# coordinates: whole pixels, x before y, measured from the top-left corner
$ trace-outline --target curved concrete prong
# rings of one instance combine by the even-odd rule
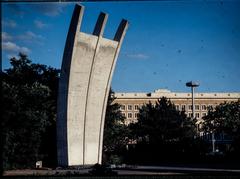
[[[74,48],[74,46],[76,43],[78,32],[80,32],[80,28],[82,20],[83,15],[84,7],[80,5],[75,5],[75,6],[70,24],[70,27],[68,32],[66,41],[64,51],[61,69],[61,74],[59,82],[58,102],[57,109],[57,143],[58,153],[57,151],[58,158],[58,162],[60,166],[67,166],[69,162],[68,155],[68,145],[67,147],[68,140],[67,127],[67,120],[68,106],[67,108],[68,100],[68,91],[69,77],[72,59]]]
[[[128,24],[127,20],[122,20],[115,35],[114,40],[107,39],[102,37],[108,16],[104,13],[100,13],[92,35],[80,32],[80,28],[84,7],[76,4],[71,21],[64,51],[61,73],[59,84],[58,104],[57,125],[57,136],[58,162],[59,166],[68,166],[91,165],[102,162],[103,133],[106,109],[109,91],[112,77],[115,65]]]
[[[128,26],[128,21],[123,19],[120,24],[115,35],[114,40],[118,42],[117,44],[113,58],[111,62],[110,71],[108,75],[107,83],[105,87],[104,100],[102,106],[102,112],[100,128],[99,139],[98,158],[98,163],[101,163],[102,161],[102,156],[103,138],[103,134],[104,126],[106,111],[108,97],[110,89],[110,86],[113,74],[116,64],[117,59],[121,48],[122,43],[126,33]]]
[[[121,43],[124,37],[129,24],[127,20],[123,19],[122,20],[119,26],[118,27],[117,31],[114,37],[114,40],[120,42]]]
[[[80,28],[84,11],[84,6],[83,6],[76,4],[74,9],[68,32],[66,41],[65,46],[63,57],[62,69],[70,66],[67,65],[67,67],[65,63],[69,63],[68,60],[72,55],[74,43],[76,38],[76,33],[79,32],[80,32]]]
[[[105,28],[106,23],[108,18],[108,14],[102,12],[100,13],[95,26],[93,33],[93,35],[100,36],[102,36]]]

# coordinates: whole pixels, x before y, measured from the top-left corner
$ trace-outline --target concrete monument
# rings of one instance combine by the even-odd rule
[[[64,51],[59,84],[57,123],[57,146],[58,166],[68,166],[91,165],[97,163],[101,163],[102,159],[103,131],[107,101],[112,77],[119,51],[129,23],[125,20],[122,20],[118,28],[113,40],[103,38],[103,33],[107,18],[107,14],[103,13],[100,13],[92,35],[80,32],[80,28],[83,15],[84,7],[76,4],[72,17],[67,37]]]

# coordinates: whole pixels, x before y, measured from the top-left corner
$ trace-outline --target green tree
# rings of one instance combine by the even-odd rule
[[[218,132],[223,132],[235,138],[239,138],[240,136],[240,100],[239,100],[235,102],[226,103],[226,102],[219,105],[214,109],[212,108],[209,109],[207,116],[204,117],[203,128],[205,132],[213,132],[211,131]]]
[[[36,160],[43,160],[43,164],[46,166],[52,166],[56,165],[56,112],[58,88],[59,72],[60,70],[46,66],[46,65],[32,63],[26,55],[20,53],[18,58],[14,57],[10,59],[11,67],[2,73],[3,85],[2,83],[3,98],[2,121],[3,129],[2,133],[3,143],[3,160],[5,169],[16,168],[33,167]],[[104,146],[103,151],[108,155],[113,158],[120,155],[119,151],[124,147],[127,142],[127,128],[124,124],[124,118],[119,110],[120,105],[114,102],[114,94],[111,89],[108,100],[104,132]]]
[[[134,130],[135,138],[140,139],[144,142],[150,144],[162,143],[174,141],[179,141],[185,138],[192,138],[195,134],[195,121],[187,117],[184,111],[178,111],[175,106],[171,101],[164,97],[163,97],[155,103],[155,105],[150,102],[142,106],[139,111],[139,116],[137,124],[132,124],[131,127]]]
[[[54,147],[55,141],[48,141],[54,138],[53,136],[43,137],[48,131],[48,129],[55,125],[56,115],[56,95],[58,79],[58,70],[38,64],[33,64],[26,55],[20,53],[18,58],[10,58],[11,67],[2,73],[2,89],[3,93],[2,100],[3,104],[2,111],[2,123],[3,129],[2,133],[3,137],[3,160],[4,168],[14,168],[33,167],[36,160],[42,160],[45,156],[49,156],[49,152],[45,151],[51,151]],[[45,143],[52,144],[47,146],[49,150],[43,150],[43,145],[47,145]]]
[[[124,123],[125,118],[122,114],[120,110],[120,106],[119,104],[114,102],[115,98],[114,93],[111,88],[110,90],[107,105],[105,121],[104,129],[103,150],[105,158],[104,157],[104,162],[106,163],[111,162],[109,163],[114,162],[111,160],[116,160],[113,158],[120,158],[121,152],[123,148],[124,148],[128,141],[128,137],[129,131],[127,127]]]
[[[186,156],[192,154],[191,150],[195,152],[197,151],[192,149],[196,146],[193,139],[196,135],[195,130],[195,121],[187,117],[184,111],[178,111],[175,106],[171,101],[164,97],[163,97],[154,104],[150,102],[144,105],[140,108],[139,113],[138,122],[130,125],[131,132],[132,134],[130,138],[137,141],[137,144],[130,147],[129,161],[132,163],[153,164],[158,164],[163,161],[177,160],[181,159],[186,160]]]
[[[239,148],[240,142],[240,98],[238,101],[227,103],[226,102],[219,105],[214,109],[213,108],[209,108],[208,113],[203,119],[203,131],[206,133],[212,133],[210,132],[218,133],[222,133],[226,134],[231,137],[232,137],[233,141],[232,149],[240,151],[240,146]]]

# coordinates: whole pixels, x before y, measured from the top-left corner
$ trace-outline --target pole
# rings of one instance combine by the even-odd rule
[[[194,87],[191,87],[192,91],[192,117],[194,120],[195,116],[195,111],[194,98]]]
[[[194,97],[194,88],[199,86],[199,83],[194,82],[190,81],[191,82],[187,82],[186,85],[187,87],[191,87],[192,95],[192,119],[196,118],[195,117],[195,112]]]
[[[212,132],[212,151],[214,154],[215,150],[215,136],[213,130]]]

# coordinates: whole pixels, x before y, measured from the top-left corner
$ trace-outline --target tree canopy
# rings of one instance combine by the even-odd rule
[[[173,103],[165,97],[161,97],[163,98],[157,100],[155,104],[150,102],[142,106],[139,110],[139,114],[138,121],[130,125],[131,133],[132,134],[131,138],[137,142],[134,146],[130,146],[129,150],[129,159],[132,163],[153,164],[158,164],[163,161],[177,160],[177,158],[186,160],[186,155],[190,154],[192,150],[197,153],[195,142],[193,142],[196,135],[195,126],[195,120],[186,117],[185,111],[178,111]]]
[[[58,82],[59,70],[39,64],[35,64],[31,62],[26,55],[20,53],[18,59],[14,57],[10,59],[11,67],[2,73],[2,90],[3,94],[2,101],[4,105],[2,107],[2,121],[3,129],[2,133],[3,137],[3,163],[5,168],[21,168],[33,166],[35,161],[44,159],[55,146],[55,142],[49,141],[52,136],[43,138],[48,131],[49,127],[55,125],[56,117],[56,93],[57,89],[56,85]],[[44,142],[45,143],[51,144],[48,151],[43,152],[41,149]]]
[[[124,123],[125,118],[122,114],[120,110],[120,106],[119,104],[114,102],[115,98],[114,93],[111,88],[109,94],[108,98],[106,114],[105,121],[104,129],[103,150],[104,154],[105,152],[106,157],[108,157],[107,162],[114,162],[112,161],[111,160],[112,156],[118,156],[122,148],[124,148],[128,141],[128,139],[129,131],[127,127]]]
[[[206,132],[213,132],[211,131],[218,132],[223,132],[235,138],[240,138],[240,100],[239,100],[235,102],[226,103],[226,102],[219,105],[214,109],[213,108],[209,108],[208,114],[202,119],[204,119],[203,126],[203,130]]]
[[[230,147],[226,152],[233,152],[235,159],[236,157],[240,158],[239,151],[240,153],[240,98],[239,100],[234,102],[234,101],[228,103],[226,102],[219,105],[214,109],[213,108],[209,108],[208,113],[203,119],[203,125],[202,129],[206,135],[207,134],[214,132],[216,134],[223,134],[232,140]]]
[[[18,58],[13,57],[10,60],[11,67],[5,70],[2,74],[2,90],[3,94],[2,101],[2,124],[3,128],[2,132],[3,146],[3,163],[5,169],[19,168],[34,167],[35,162],[38,160],[43,160],[43,166],[56,166],[56,158],[57,154],[56,143],[56,122],[58,86],[59,74],[60,70],[45,65],[32,63],[32,61],[24,54],[20,53]],[[118,154],[119,149],[124,147],[127,141],[127,129],[124,123],[124,118],[120,111],[120,105],[114,102],[114,92],[110,89],[107,106],[104,134],[104,144],[103,151],[108,154]]]
[[[139,138],[147,143],[152,144],[168,142],[175,141],[179,141],[185,138],[190,138],[194,136],[195,132],[194,127],[196,122],[187,117],[184,111],[180,111],[176,110],[175,105],[171,101],[164,97],[163,97],[154,104],[150,102],[142,106],[139,111],[139,117],[137,123],[131,125],[135,134],[135,137]]]

